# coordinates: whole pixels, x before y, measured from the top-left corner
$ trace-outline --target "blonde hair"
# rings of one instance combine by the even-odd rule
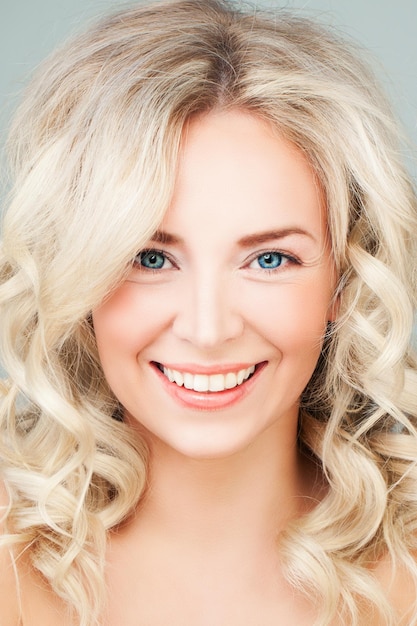
[[[372,75],[346,43],[319,26],[281,10],[272,15],[240,10],[221,0],[180,0],[130,8],[106,18],[60,50],[38,72],[15,119],[9,144],[15,184],[4,221],[0,263],[1,354],[8,378],[3,384],[0,412],[0,467],[10,497],[3,541],[27,547],[34,565],[75,612],[82,626],[97,624],[105,595],[103,575],[106,532],[133,512],[146,486],[147,450],[138,447],[118,413],[118,404],[105,381],[98,359],[90,313],[124,277],[132,259],[156,229],[171,199],[182,129],[190,116],[217,108],[242,108],[269,121],[306,153],[319,178],[327,199],[329,228],[339,277],[337,292],[338,320],[329,329],[317,368],[303,396],[300,420],[300,444],[316,457],[330,485],[328,493],[311,513],[295,521],[280,539],[280,551],[289,581],[316,601],[320,624],[328,624],[337,613],[348,623],[358,625],[364,605],[391,626],[396,620],[369,567],[386,552],[417,580],[417,568],[410,554],[416,549],[417,511],[417,368],[409,347],[416,301],[417,222],[415,197],[408,177],[399,160],[397,128]]]

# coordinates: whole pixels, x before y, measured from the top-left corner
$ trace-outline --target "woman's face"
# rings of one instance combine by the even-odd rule
[[[299,400],[319,357],[327,321],[332,318],[331,302],[335,279],[333,263],[327,236],[323,198],[312,169],[301,151],[287,141],[278,137],[267,123],[250,114],[238,111],[210,113],[190,121],[185,131],[174,196],[160,229],[139,254],[127,280],[92,314],[102,368],[113,391],[125,409],[126,420],[138,426],[150,443],[161,442],[184,455],[196,458],[223,457],[244,449],[260,438],[272,433],[291,444],[296,438]]]

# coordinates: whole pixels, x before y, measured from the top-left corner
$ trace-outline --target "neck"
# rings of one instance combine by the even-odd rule
[[[311,490],[305,476],[312,476],[298,450],[295,433],[290,442],[279,439],[278,429],[269,429],[247,448],[227,458],[213,459],[193,459],[185,457],[158,440],[152,442],[148,492],[139,512],[137,519],[143,529],[152,528],[153,533],[157,532],[178,542],[193,542],[197,545],[211,546],[220,551],[225,544],[230,548],[231,543],[252,541],[275,542],[277,534],[284,529],[290,520],[304,511],[306,498]]]
[[[161,598],[171,597],[172,606],[178,607],[178,593],[189,608],[212,616],[209,623],[237,623],[229,618],[243,598],[245,606],[267,607],[268,616],[273,613],[274,619],[255,621],[250,623],[275,623],[277,614],[282,615],[281,604],[288,607],[288,598],[294,596],[280,567],[278,534],[287,527],[290,520],[306,511],[310,495],[317,492],[314,486],[314,469],[298,452],[296,431],[288,439],[278,427],[267,429],[245,449],[226,458],[194,459],[184,456],[155,438],[150,443],[149,486],[146,495],[136,513],[118,532],[112,533],[108,554],[108,571],[114,585],[120,580],[120,589],[126,589],[127,581],[134,580],[134,594],[144,590],[138,601],[145,604],[157,589]],[[291,616],[295,606],[292,599],[290,604]],[[298,596],[295,605],[304,606]]]

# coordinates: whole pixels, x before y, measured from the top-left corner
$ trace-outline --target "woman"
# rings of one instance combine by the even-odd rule
[[[216,1],[178,0],[128,9],[109,17],[55,54],[35,79],[15,119],[10,141],[16,186],[4,220],[1,259],[1,354],[8,377],[3,383],[1,403],[3,503],[1,626],[64,624],[139,625],[406,624],[416,624],[415,594],[417,413],[417,370],[410,343],[416,300],[416,205],[411,183],[398,158],[397,130],[372,76],[346,44],[318,26],[280,11],[274,18]]]

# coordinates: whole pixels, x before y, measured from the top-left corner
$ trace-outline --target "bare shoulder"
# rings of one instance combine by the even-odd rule
[[[4,534],[3,516],[8,504],[8,496],[4,485],[0,480],[0,604],[1,608],[0,619],[0,626],[18,626],[20,622],[19,597],[18,594],[16,574],[10,548],[4,544],[1,540]]]
[[[391,558],[388,555],[380,559],[374,570],[374,572],[389,600],[396,611],[398,616],[398,626],[410,626],[417,623],[412,618],[415,609],[417,589],[417,582],[410,576],[410,572],[402,565],[394,566]],[[417,566],[417,555],[413,556]]]

